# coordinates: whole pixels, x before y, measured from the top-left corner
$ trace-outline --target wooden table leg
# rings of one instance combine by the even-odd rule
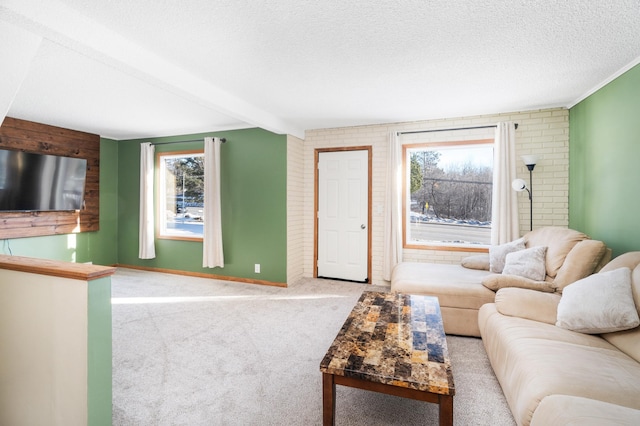
[[[453,395],[439,395],[439,426],[453,426]]]
[[[335,388],[334,375],[325,373],[323,373],[323,426],[335,426]]]

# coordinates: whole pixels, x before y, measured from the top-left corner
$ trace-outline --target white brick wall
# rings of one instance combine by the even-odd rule
[[[290,147],[288,157],[288,186],[295,194],[288,194],[289,234],[302,230],[302,241],[294,235],[289,235],[288,273],[296,277],[300,269],[292,263],[302,261],[303,277],[313,277],[314,211],[314,150],[320,148],[362,146],[371,146],[373,167],[372,186],[372,284],[386,285],[382,277],[383,219],[388,143],[388,133],[392,131],[422,130],[487,125],[493,125],[501,121],[516,121],[519,126],[516,132],[517,175],[529,182],[529,172],[518,156],[525,154],[537,154],[541,156],[533,173],[534,215],[534,227],[549,226],[568,226],[568,196],[569,132],[568,109],[551,109],[436,120],[330,129],[307,130],[301,153],[297,144],[295,148]],[[494,129],[429,133],[402,137],[402,143],[432,140],[455,140],[493,138]],[[404,249],[403,256],[406,261],[431,261],[443,263],[455,263],[470,253],[456,251]],[[525,192],[518,194],[522,235],[529,230],[529,202]],[[304,180],[301,189],[289,182],[299,176]],[[302,156],[303,171],[299,171],[299,164],[293,164]],[[301,208],[299,201],[300,195],[303,199]],[[301,251],[303,255],[300,260],[297,256]],[[289,137],[289,142],[296,138]]]
[[[291,284],[303,277],[303,249],[305,236],[303,230],[304,219],[303,215],[304,195],[304,168],[303,147],[304,141],[288,134],[287,139],[287,283]]]

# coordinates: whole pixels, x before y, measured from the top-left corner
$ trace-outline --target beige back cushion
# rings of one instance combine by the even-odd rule
[[[640,363],[640,326],[633,329],[611,333],[602,334],[602,337],[622,351]],[[629,252],[616,258],[604,267],[602,271],[612,270],[617,268],[626,266],[632,268],[632,288],[635,305],[640,316],[640,252]]]
[[[566,228],[558,227],[544,227],[531,231],[524,236],[526,247],[546,246],[548,249],[546,255],[546,269],[548,277],[555,278],[559,270],[562,266],[567,255],[578,242],[589,239],[587,235],[578,231]]]
[[[640,264],[640,251],[634,251],[625,253],[615,258],[605,265],[601,270],[601,272],[605,272],[623,267],[627,267],[633,270]]]
[[[554,282],[559,293],[569,284],[593,274],[607,252],[607,247],[602,241],[594,240],[584,240],[577,243],[573,248],[566,256],[563,265],[557,272]]]
[[[612,249],[607,247],[605,251],[605,253],[599,263],[596,267],[594,273],[599,271],[612,260]]]

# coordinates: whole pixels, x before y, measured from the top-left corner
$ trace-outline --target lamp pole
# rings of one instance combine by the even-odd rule
[[[530,176],[528,189],[526,183],[523,179],[514,179],[511,185],[513,189],[518,192],[526,190],[528,192],[528,196],[530,203],[530,231],[534,230],[533,229],[533,216],[532,177],[532,173],[534,169],[538,159],[538,155],[522,155],[522,159],[526,166],[529,171]]]
[[[528,192],[530,203],[530,231],[534,230],[533,229],[533,214],[532,193],[532,171],[534,170],[535,164],[526,164],[527,169],[528,168],[530,175],[530,183]]]

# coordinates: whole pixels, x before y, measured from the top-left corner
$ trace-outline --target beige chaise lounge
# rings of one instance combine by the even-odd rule
[[[397,292],[438,296],[446,333],[480,337],[478,325],[478,311],[482,305],[494,302],[496,291],[503,287],[512,287],[533,288],[548,292],[560,292],[566,285],[590,275],[600,269],[610,258],[610,252],[602,241],[592,240],[586,235],[574,230],[558,227],[545,227],[529,232],[523,236],[524,248],[547,247],[544,255],[543,276],[540,281],[513,274],[497,273],[491,272],[490,268],[504,261],[504,257],[498,260],[501,247],[492,248],[491,255],[487,254],[469,257],[460,265],[408,262],[401,263],[394,268],[391,280],[391,290]]]

